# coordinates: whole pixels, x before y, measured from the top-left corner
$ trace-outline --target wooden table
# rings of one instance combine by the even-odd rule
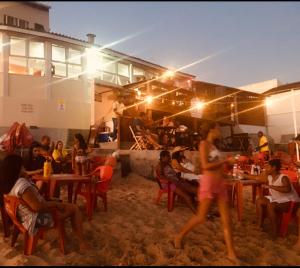
[[[236,193],[237,203],[237,211],[238,221],[242,221],[244,206],[244,200],[243,191],[245,186],[252,186],[252,202],[255,203],[257,193],[261,194],[262,189],[261,185],[264,183],[256,180],[242,179],[227,179],[227,184],[232,186],[233,188],[234,186],[234,192]]]
[[[91,177],[87,177],[79,175],[73,174],[53,174],[45,178],[43,175],[35,175],[31,178],[36,181],[41,181],[46,183],[48,187],[47,192],[48,197],[51,198],[55,195],[54,194],[57,183],[62,184],[67,184],[68,188],[68,199],[69,203],[72,203],[73,191],[73,187],[74,183],[86,183],[91,184]]]

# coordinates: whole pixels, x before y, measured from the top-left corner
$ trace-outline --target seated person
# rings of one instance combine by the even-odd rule
[[[41,154],[45,156],[51,156],[54,149],[54,144],[53,140],[51,143],[51,140],[49,136],[48,135],[44,135],[43,137],[42,135],[41,142]]]
[[[161,147],[162,146],[157,143],[158,137],[158,136],[150,131],[150,129],[146,127],[147,120],[148,120],[145,113],[144,112],[140,112],[139,117],[134,118],[132,124],[134,128],[134,131],[136,135],[141,135],[146,138],[147,143],[151,144],[154,148],[155,149],[160,149]]]
[[[185,148],[186,147],[176,146],[172,152],[172,161],[171,163],[174,170],[178,173],[179,173],[182,178],[191,181],[195,181],[200,183],[200,175],[195,173],[195,168],[193,164],[185,158],[184,154]]]
[[[253,175],[244,174],[245,179],[254,179],[268,183],[268,185],[264,185],[262,186],[269,189],[269,195],[257,198],[256,205],[259,219],[258,220],[259,226],[262,228],[265,217],[265,213],[269,217],[271,221],[272,231],[272,236],[275,238],[277,235],[278,226],[277,225],[277,217],[276,212],[288,212],[290,205],[290,201],[300,202],[300,198],[294,188],[289,179],[285,174],[280,173],[281,163],[279,159],[274,159],[269,161],[265,168],[265,172],[257,176]]]
[[[68,218],[71,220],[73,232],[77,236],[79,245],[79,250],[84,253],[87,249],[87,247],[83,233],[81,214],[78,208],[75,204],[66,203],[51,201],[46,201],[40,194],[35,184],[33,183],[24,176],[24,171],[22,165],[22,158],[18,155],[11,154],[11,155],[6,156],[1,167],[0,178],[1,189],[0,190],[0,200],[3,201],[3,194],[6,194],[17,197],[25,201],[27,205],[20,204],[17,210],[17,214],[22,224],[31,236],[37,233],[39,227],[52,227],[54,224],[54,220],[52,212],[55,208],[57,211],[59,221],[63,221]]]
[[[30,145],[29,152],[27,159],[25,159],[24,164],[25,169],[27,176],[31,176],[37,174],[43,174],[44,162],[46,161],[46,157],[42,154],[42,147],[40,143],[35,141]],[[43,188],[43,182],[41,181],[36,182],[37,186],[40,190],[46,190],[41,188]]]
[[[172,167],[170,163],[171,159],[170,153],[167,151],[161,151],[160,156],[160,162],[158,167],[163,177],[171,182],[172,182],[172,186],[175,193],[182,197],[192,211],[196,214],[197,211],[195,202],[193,201],[194,196],[197,196],[198,187],[191,184],[183,180],[177,176],[176,172]]]
[[[61,141],[57,141],[55,148],[52,154],[53,162],[53,173],[57,174],[60,173],[71,173],[72,169],[71,166],[71,162],[70,155],[63,147],[63,142]]]
[[[83,137],[80,133],[76,133],[74,136],[74,142],[72,150],[72,168],[75,174],[81,175],[85,175],[88,174],[88,153],[89,151],[86,143]]]

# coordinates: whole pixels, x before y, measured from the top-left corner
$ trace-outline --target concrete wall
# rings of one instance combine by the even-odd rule
[[[274,95],[268,98],[271,103],[266,109],[267,117],[267,124],[269,135],[273,137],[274,141],[277,143],[282,143],[282,136],[289,135],[293,136],[295,131],[294,126],[292,104],[294,100],[295,107],[297,130],[300,134],[300,90],[298,90],[293,93],[295,93],[294,98],[291,92],[287,92],[279,94]]]
[[[247,125],[239,124],[235,126],[234,127],[234,133],[236,134],[240,133],[257,134],[259,130],[266,134],[267,128],[263,126]]]
[[[119,153],[120,155],[129,154],[130,156],[130,165],[132,172],[133,172],[150,179],[154,179],[155,173],[155,169],[159,161],[159,157],[160,151],[156,150],[120,150]],[[199,152],[197,151],[185,151],[185,155],[187,159],[188,159],[195,165],[196,171],[200,172],[199,171],[200,166],[199,157]],[[239,152],[221,152],[222,156],[224,156],[224,157],[230,153],[232,154],[236,154]]]
[[[4,15],[8,15],[21,19],[23,19],[29,22],[29,28],[34,28],[34,23],[37,23],[43,25],[45,29],[45,31],[49,31],[49,12],[45,10],[43,10],[26,5],[21,2],[14,2],[2,1],[4,2],[0,2],[0,22],[3,23],[4,18]]]

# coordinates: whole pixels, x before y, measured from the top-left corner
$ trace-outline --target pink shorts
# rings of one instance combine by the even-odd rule
[[[228,199],[227,192],[226,181],[225,183],[224,179],[216,178],[206,175],[202,175],[201,179],[200,186],[198,189],[198,198],[199,200],[216,198],[226,200]]]

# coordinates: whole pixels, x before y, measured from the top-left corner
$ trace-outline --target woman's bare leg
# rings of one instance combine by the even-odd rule
[[[179,234],[175,236],[174,243],[175,248],[180,248],[181,246],[181,242],[184,236],[196,225],[204,223],[206,219],[206,216],[211,205],[212,201],[212,199],[210,199],[206,198],[208,199],[203,199],[199,204],[197,214],[192,216],[190,219],[184,226]]]
[[[193,204],[193,200],[191,196],[187,193],[178,187],[177,186],[174,192],[178,195],[183,198],[186,203],[195,215],[197,213],[197,209],[194,203]]]
[[[256,200],[256,206],[258,217],[258,224],[261,229],[263,226],[264,221],[265,217],[265,211],[268,203],[268,199],[264,197],[261,197]]]
[[[59,216],[61,220],[65,220],[65,219],[70,217],[73,233],[78,237],[79,241],[80,252],[84,252],[87,248],[87,247],[83,233],[82,220],[81,214],[77,206],[78,205],[66,203],[59,203]]]
[[[276,204],[274,203],[268,202],[267,207],[267,214],[271,222],[271,228],[272,234],[272,238],[276,238],[277,236],[277,228],[278,230],[277,222],[277,218],[276,214],[275,209]]]
[[[231,222],[230,217],[230,213],[228,203],[226,200],[219,198],[218,198],[217,202],[219,209],[220,214],[223,227],[225,241],[227,248],[228,254],[228,258],[232,260],[236,261],[238,260],[234,249],[232,235]]]

